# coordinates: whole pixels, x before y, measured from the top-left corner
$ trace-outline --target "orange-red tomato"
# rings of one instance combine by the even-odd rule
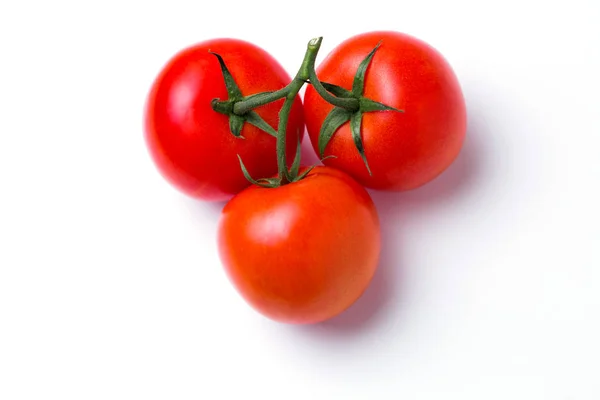
[[[255,177],[273,176],[277,171],[276,152],[276,139],[248,123],[244,124],[241,134],[245,139],[234,137],[230,130],[228,116],[218,113],[211,108],[211,101],[216,98],[227,101],[228,95],[218,60],[210,51],[220,54],[244,96],[281,89],[292,80],[279,63],[264,50],[250,43],[235,39],[212,39],[187,48],[176,54],[163,68],[152,85],[147,101],[145,119],[145,137],[151,156],[159,171],[171,184],[184,193],[195,198],[212,201],[224,201],[250,185],[241,171],[237,155],[241,157],[250,174]],[[287,149],[288,159],[292,159],[296,149],[298,133],[303,134],[304,126],[301,100],[297,97],[291,111],[287,133]],[[278,122],[278,116],[283,100],[261,106],[255,110],[268,123],[276,129]]]
[[[337,157],[325,159],[324,164],[340,169],[348,173],[365,186],[385,190],[406,190],[418,187],[435,178],[451,164],[460,152],[466,132],[466,110],[464,98],[456,76],[448,63],[439,52],[424,42],[408,35],[395,32],[370,32],[349,38],[334,49],[317,68],[317,76],[321,81],[334,84],[350,90],[359,64],[381,40],[381,45],[375,53],[366,73],[363,96],[401,110],[405,113],[389,111],[365,112],[362,121],[362,135],[366,157],[372,172],[370,176],[353,141],[349,121],[339,128],[329,143],[324,155]],[[318,152],[318,135],[324,120],[333,107],[322,99],[310,85],[305,92],[304,107],[307,127],[314,150]]]
[[[361,296],[375,273],[380,251],[380,232],[378,216],[371,198],[364,188],[345,173],[328,167],[315,167],[305,179],[276,188],[250,187],[238,194],[224,207],[218,230],[219,253],[228,276],[244,299],[255,309],[269,318],[285,323],[314,323],[328,319],[342,312]]]

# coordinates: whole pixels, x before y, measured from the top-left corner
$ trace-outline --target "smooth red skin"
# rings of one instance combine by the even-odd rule
[[[242,135],[245,139],[236,138],[230,133],[228,117],[211,109],[211,99],[218,98],[224,100],[228,97],[222,74],[217,59],[209,50],[222,56],[243,95],[280,89],[292,80],[279,63],[264,50],[250,43],[234,39],[214,39],[197,44],[178,53],[164,67],[152,85],[146,105],[145,126],[145,138],[152,158],[161,174],[179,190],[192,197],[209,201],[220,201],[228,199],[248,186],[249,182],[243,176],[237,156],[239,154],[251,175],[257,179],[274,175],[277,170],[275,138],[247,123],[243,126]],[[287,133],[287,149],[288,159],[292,159],[296,148],[298,132],[303,135],[304,123],[301,100],[297,98],[291,110]],[[273,128],[277,129],[278,115],[283,99],[255,109]]]
[[[345,173],[328,167],[316,167],[305,179],[274,189],[268,189],[252,186],[236,196],[224,207],[218,230],[219,253],[228,276],[244,299],[259,312],[276,321],[297,324],[316,323],[330,318],[342,312],[358,299],[371,281],[377,266],[380,250],[380,229],[376,209],[366,190]]]
[[[387,111],[365,113],[362,122],[362,135],[366,156],[373,175],[369,175],[351,137],[350,126],[346,123],[336,131],[324,154],[337,156],[326,160],[324,164],[340,169],[348,173],[365,186],[377,189],[398,191],[414,189],[434,179],[452,163],[460,152],[466,132],[466,110],[464,98],[458,81],[450,66],[440,53],[426,43],[408,35],[395,32],[371,32],[353,37],[343,42],[332,51],[317,68],[317,74],[320,80],[351,89],[354,76],[361,60],[382,40],[381,45],[375,54],[367,71],[364,96],[405,111],[401,113]],[[305,92],[304,106],[307,129],[314,149],[318,154],[318,136],[323,121],[332,108],[309,86]]]

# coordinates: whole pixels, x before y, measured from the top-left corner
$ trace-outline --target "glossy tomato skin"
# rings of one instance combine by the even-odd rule
[[[163,68],[153,83],[147,100],[145,114],[145,139],[152,158],[161,174],[180,191],[192,197],[209,201],[220,201],[228,199],[249,185],[242,173],[237,157],[238,153],[254,178],[269,177],[277,172],[275,138],[245,122],[241,134],[245,139],[235,137],[230,133],[228,117],[211,110],[211,99],[227,100],[228,96],[217,58],[208,51],[221,55],[244,96],[265,91],[279,90],[290,82],[291,78],[277,61],[264,50],[250,43],[235,39],[212,39],[185,49],[175,55]],[[297,97],[291,112],[287,131],[288,159],[292,160],[297,142],[298,132],[303,133],[304,123],[301,100]],[[275,130],[278,123],[278,112],[282,105],[282,100],[255,109]]]
[[[455,160],[461,149],[466,131],[466,110],[464,98],[458,81],[451,67],[439,52],[424,42],[408,35],[396,32],[369,32],[348,39],[335,48],[318,67],[316,72],[320,80],[351,89],[354,76],[362,59],[381,41],[381,45],[374,55],[366,75],[364,96],[405,111],[401,113],[387,111],[363,113],[362,134],[366,156],[372,172],[370,176],[354,144],[348,122],[338,129],[326,149],[325,156],[334,154],[337,158],[329,158],[323,163],[347,172],[364,185],[375,189],[401,191],[416,188],[432,180],[441,173]],[[304,102],[307,129],[314,149],[318,152],[318,135],[323,121],[332,108],[309,86],[306,91]]]
[[[330,318],[342,312],[361,296],[375,273],[380,251],[380,234],[379,221],[373,202],[365,189],[345,173],[328,167],[316,167],[305,179],[274,189],[269,189],[252,186],[234,197],[223,209],[218,231],[219,254],[229,278],[245,300],[260,313],[276,321],[297,324],[316,323]]]

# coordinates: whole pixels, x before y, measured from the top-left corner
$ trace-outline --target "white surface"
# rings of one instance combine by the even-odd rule
[[[324,1],[282,2],[276,7],[230,1],[205,5],[199,0],[151,2],[3,1],[0,9],[0,399],[377,399],[596,400],[600,398],[600,109],[600,3],[596,1],[383,1],[333,7]],[[207,38],[225,36],[245,38],[269,50],[293,75],[310,37],[324,35],[321,58],[340,41],[356,33],[378,29],[402,30],[427,41],[447,56],[462,84],[469,108],[468,138],[460,158],[443,176],[422,189],[404,194],[373,193],[383,221],[384,249],[379,272],[365,296],[341,317],[319,326],[297,327],[275,324],[249,309],[229,284],[219,264],[214,237],[220,206],[193,202],[168,187],[152,166],[141,137],[142,106],[150,83],[166,59],[181,48]]]

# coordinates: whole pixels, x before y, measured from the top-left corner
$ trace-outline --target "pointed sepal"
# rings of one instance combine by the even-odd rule
[[[259,114],[252,110],[248,112],[243,116],[247,122],[260,129],[272,136],[276,138],[277,136],[277,131],[268,124]]]
[[[323,157],[326,148],[329,142],[338,128],[346,122],[350,120],[352,113],[349,111],[335,106],[327,116],[324,121],[321,128],[319,135],[319,153],[320,157]]]
[[[236,137],[241,138],[245,138],[241,135],[241,131],[243,127],[244,121],[244,117],[238,116],[232,113],[229,117],[229,125],[231,133]]]
[[[404,112],[404,110],[398,109],[384,104],[361,96],[360,101],[360,109],[362,112],[383,111],[389,111]]]
[[[349,98],[354,97],[352,92],[347,90],[344,88],[340,86],[333,84],[325,82],[321,82],[321,83],[325,88],[328,91],[338,97],[347,98]]]
[[[365,153],[364,148],[361,132],[362,112],[358,111],[352,115],[350,122],[350,126],[353,140],[358,151],[370,175],[372,175]]]
[[[209,53],[213,54],[218,60],[225,83],[228,94],[230,100],[238,100],[242,98],[242,94],[238,86],[227,67],[222,57],[218,54],[214,52],[209,51]]]
[[[245,178],[252,184],[260,187],[269,188],[273,188],[279,186],[279,183],[273,178],[267,178],[256,180],[252,177],[247,169],[244,164],[239,154],[237,155],[240,165],[241,169]]]
[[[371,51],[360,63],[356,73],[353,81],[352,92],[355,96],[362,96],[364,91],[365,79],[366,72],[370,64],[375,53],[381,44],[381,40]]]
[[[295,182],[299,181],[303,179],[313,170],[315,166],[311,166],[304,171],[296,178],[294,179],[294,183]]]

